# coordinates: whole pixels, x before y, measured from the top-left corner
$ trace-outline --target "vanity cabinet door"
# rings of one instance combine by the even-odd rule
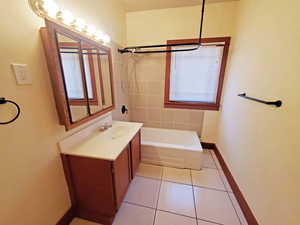
[[[115,193],[117,208],[121,206],[123,199],[126,193],[131,180],[130,167],[130,154],[129,156],[130,151],[129,144],[122,152],[114,162],[113,169],[114,178],[115,186]]]
[[[134,177],[139,166],[141,159],[141,132],[139,131],[132,140],[131,143],[131,161],[132,167],[131,174],[132,178]]]
[[[67,156],[67,161],[69,168],[71,172],[70,174],[72,182],[72,190],[73,190],[76,203],[77,211],[77,216],[82,217],[80,218],[94,219],[94,220],[100,217],[104,218],[106,220],[97,220],[101,223],[108,220],[105,218],[110,218],[114,216],[116,211],[115,205],[115,201],[113,181],[113,175],[111,172],[112,166],[110,161],[102,160],[98,159],[88,158],[77,156]]]

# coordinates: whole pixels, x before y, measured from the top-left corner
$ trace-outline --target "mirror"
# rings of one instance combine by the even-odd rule
[[[48,62],[48,67],[51,74],[53,89],[55,95],[57,108],[61,123],[65,125],[67,130],[70,129],[110,111],[114,108],[114,99],[112,83],[113,83],[112,72],[111,52],[109,48],[76,33],[66,28],[52,22],[46,20],[47,28],[42,28],[41,32]]]
[[[103,109],[103,86],[101,69],[99,63],[98,57],[99,52],[98,48],[92,46],[87,43],[83,42],[82,48],[82,52],[84,64],[84,67],[87,80],[87,85],[89,96],[89,100],[90,110],[92,114],[96,113],[99,111]]]
[[[89,115],[88,110],[88,105],[85,85],[85,79],[84,75],[81,70],[80,53],[80,42],[72,39],[64,35],[57,33],[58,50],[59,50],[63,78],[64,78],[66,90],[66,95],[68,102],[69,109],[71,117],[71,122],[75,122]],[[90,97],[90,93],[88,92],[88,93]]]
[[[103,93],[104,97],[103,98],[103,104],[105,108],[111,107],[113,103],[112,100],[113,99],[112,92],[112,86],[111,82],[112,82],[110,74],[110,65],[109,56],[106,52],[102,51],[100,55],[99,62],[100,60],[102,73],[103,85],[104,88]]]

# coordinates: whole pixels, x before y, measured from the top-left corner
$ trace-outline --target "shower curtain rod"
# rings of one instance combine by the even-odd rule
[[[136,46],[127,47],[122,49],[118,49],[118,50],[121,54],[128,53],[142,54],[153,53],[161,53],[176,52],[189,51],[193,51],[199,49],[200,46],[202,46],[201,40],[202,38],[203,24],[204,20],[205,4],[206,0],[202,0],[201,18],[200,22],[199,35],[199,40],[200,41],[196,42],[181,44],[174,44],[156,45]],[[142,50],[140,49],[151,48],[174,47],[177,46],[197,46],[193,48],[180,49],[176,49],[158,50]],[[217,45],[212,45],[215,46],[222,46],[219,44]]]
[[[101,56],[107,55],[109,54],[103,53],[88,53],[82,52],[83,55],[101,55],[99,56],[103,55]],[[79,54],[79,52],[73,52],[61,51],[58,53],[69,54]]]

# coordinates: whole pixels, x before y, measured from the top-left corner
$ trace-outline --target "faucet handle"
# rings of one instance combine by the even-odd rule
[[[107,129],[112,127],[112,124],[108,122],[106,122],[105,124],[104,122],[105,129]]]
[[[104,124],[103,122],[100,126],[100,129],[98,130],[103,131],[107,130],[107,129],[112,127],[112,123],[106,122]]]

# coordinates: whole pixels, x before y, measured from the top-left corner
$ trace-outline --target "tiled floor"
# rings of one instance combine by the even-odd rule
[[[247,225],[247,223],[222,170],[213,151],[205,150],[204,157],[204,168],[200,171],[163,167],[153,165],[141,164],[136,177],[132,182],[122,205],[114,221],[113,225],[214,225],[218,224],[229,225]],[[97,224],[75,218],[70,225],[97,225]]]

